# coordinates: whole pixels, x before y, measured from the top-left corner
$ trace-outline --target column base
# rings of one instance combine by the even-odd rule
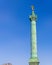
[[[29,62],[29,65],[39,65],[39,61],[38,58],[31,58]]]
[[[39,65],[39,62],[29,62],[29,65]]]

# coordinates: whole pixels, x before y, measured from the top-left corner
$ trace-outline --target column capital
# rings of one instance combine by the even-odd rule
[[[29,17],[30,21],[36,21],[37,20],[37,16],[35,15],[30,15]]]

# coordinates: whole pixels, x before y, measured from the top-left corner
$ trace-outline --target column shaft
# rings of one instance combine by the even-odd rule
[[[31,58],[33,58],[37,57],[37,46],[36,33],[36,21],[31,21]]]

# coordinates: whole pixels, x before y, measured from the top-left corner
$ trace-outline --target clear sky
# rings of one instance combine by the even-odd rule
[[[38,51],[38,55],[40,63],[40,65],[51,65],[52,63],[52,0],[0,0],[0,65],[3,65],[1,64],[9,62],[12,63],[14,65],[29,65],[28,63],[30,56],[30,25],[29,16],[31,13],[31,5],[33,4],[35,7],[35,12],[38,18],[37,19],[37,39]]]

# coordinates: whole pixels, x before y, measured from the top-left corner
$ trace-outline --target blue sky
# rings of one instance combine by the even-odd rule
[[[25,65],[29,65],[28,62],[28,61],[30,57],[30,25],[29,16],[31,13],[31,5],[33,4],[35,7],[35,12],[38,18],[37,19],[37,39],[38,51],[38,55],[40,63],[40,65],[51,65],[52,63],[52,0],[0,0],[0,65],[3,65],[1,64],[9,62],[12,63],[14,65],[22,65],[20,64]]]

